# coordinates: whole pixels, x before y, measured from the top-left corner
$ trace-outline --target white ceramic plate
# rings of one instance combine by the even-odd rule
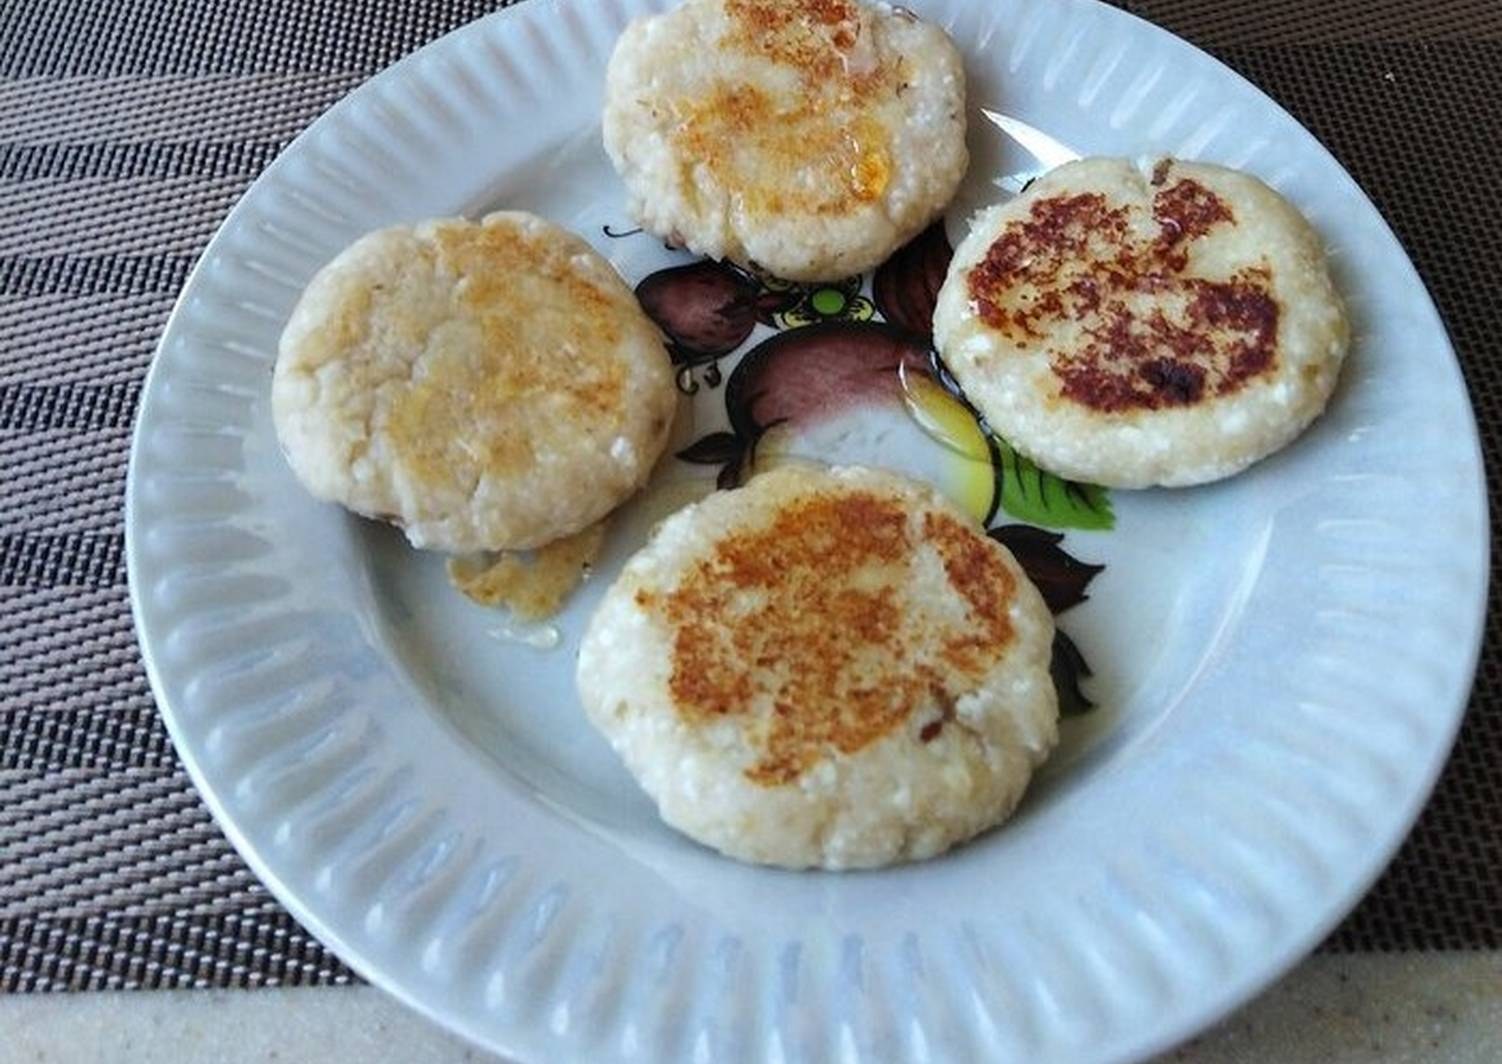
[[[525,1060],[1086,1060],[1135,1058],[1189,1035],[1256,991],[1319,941],[1379,873],[1427,796],[1456,730],[1475,663],[1484,598],[1487,539],[1478,443],[1460,375],[1434,308],[1395,239],[1354,183],[1304,129],[1243,80],[1171,35],[1089,0],[933,0],[913,6],[948,27],[967,53],[974,105],[996,107],[1086,153],[1166,152],[1248,168],[1284,191],[1325,235],[1358,339],[1331,412],[1289,450],[1221,486],[1175,493],[1113,493],[1114,530],[1066,529],[1065,551],[1106,568],[1061,622],[1094,668],[1095,712],[1067,723],[1065,741],[1012,824],[939,861],[866,875],[792,874],[735,865],[667,831],[577,708],[571,673],[580,628],[611,573],[656,515],[711,486],[714,468],[667,461],[656,490],[616,523],[602,571],[560,620],[561,647],[543,652],[497,636],[502,619],[455,596],[437,559],[409,552],[395,535],[310,500],[281,461],[269,420],[268,389],[277,333],[313,271],[360,233],[389,223],[504,206],[534,209],[587,235],[634,281],[677,259],[648,237],[606,237],[628,220],[597,135],[602,69],[620,27],[663,0],[532,1],[461,29],[375,78],[316,123],[255,183],[203,256],[164,335],[143,400],[130,473],[127,544],[135,610],[153,686],[181,756],[227,833],[281,902],[364,976],[476,1042]],[[974,115],[974,171],[949,227],[1038,162]],[[724,426],[724,391],[701,365],[680,426],[680,446]]]

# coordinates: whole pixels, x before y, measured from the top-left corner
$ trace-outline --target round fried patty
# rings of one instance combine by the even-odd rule
[[[344,251],[310,282],[282,335],[271,395],[277,432],[292,469],[313,494],[400,525],[414,545],[457,552],[530,548],[577,532],[604,516],[644,483],[666,443],[676,401],[670,362],[661,336],[611,266],[578,237],[531,214],[502,212],[477,223],[454,218],[373,232]]]
[[[605,146],[627,186],[631,211],[648,230],[708,256],[732,259],[792,280],[835,280],[872,268],[925,227],[951,199],[966,169],[964,72],[958,52],[942,30],[901,9],[849,0],[688,0],[669,13],[633,22],[622,34],[609,65],[603,122]]]
[[[1325,408],[1349,344],[1345,312],[1330,278],[1320,240],[1302,216],[1276,192],[1249,175],[1216,166],[1164,160],[1141,167],[1119,159],[1087,159],[1060,167],[1041,178],[1017,199],[980,214],[955,254],[935,312],[935,340],[954,377],[994,429],[1041,466],[1066,477],[1116,487],[1179,486],[1225,478],[1289,443]]]
[[[719,493],[670,517],[626,567],[597,610],[581,647],[577,680],[585,708],[672,826],[734,858],[785,866],[860,867],[931,856],[1004,820],[1057,739],[1057,705],[1049,668],[1054,623],[1044,602],[1007,550],[933,489],[887,472],[791,464],[755,477],[740,490]]]

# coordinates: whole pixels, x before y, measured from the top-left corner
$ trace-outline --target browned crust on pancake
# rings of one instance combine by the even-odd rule
[[[693,189],[693,168],[704,165],[725,188],[734,190],[748,210],[760,216],[802,212],[818,216],[841,215],[881,199],[890,181],[893,167],[888,134],[875,119],[852,109],[848,102],[805,93],[789,100],[778,100],[754,85],[721,85],[702,99],[680,102],[674,137],[681,149],[684,187]],[[827,180],[809,188],[785,178],[812,159],[819,160]],[[761,170],[748,167],[743,160],[754,153]]]
[[[725,9],[734,26],[726,42],[733,47],[754,51],[780,64],[798,69],[810,83],[846,74],[845,57],[855,46],[860,31],[859,8],[853,0],[725,0]]]
[[[995,651],[1009,642],[1012,634],[1008,611],[1009,603],[1015,588],[1015,578],[999,561],[995,545],[986,537],[949,515],[931,511],[924,516],[923,535],[938,550],[951,586],[967,601],[976,627],[951,639],[942,647],[942,655],[949,664],[966,676],[980,675],[994,658]]]
[[[439,267],[462,279],[456,293],[458,302],[478,318],[486,349],[504,351],[514,344],[516,307],[510,295],[518,277],[529,272],[559,287],[567,295],[570,311],[558,338],[558,349],[590,353],[614,348],[621,339],[619,298],[579,272],[570,260],[576,250],[549,237],[539,237],[509,224],[482,224],[478,226],[438,228],[435,233]],[[511,358],[503,362],[504,392],[528,395],[543,391],[567,396],[584,411],[593,414],[609,414],[622,404],[625,384],[624,368],[618,361],[593,358]]]
[[[765,527],[726,536],[668,594],[636,593],[638,605],[659,615],[672,630],[672,668],[668,686],[678,714],[692,725],[739,717],[758,755],[744,776],[767,788],[792,783],[818,762],[835,754],[853,755],[895,730],[921,705],[936,703],[943,709],[984,678],[1014,640],[1009,608],[1018,585],[999,548],[976,529],[942,511],[928,510],[915,522],[910,502],[865,490],[810,494],[790,500]],[[906,600],[916,580],[915,555],[925,542],[940,555],[951,589],[965,601],[964,623],[932,616]]]
[[[1134,207],[1112,207],[1097,193],[1064,194],[1035,199],[1026,218],[1010,221],[967,277],[967,289],[982,322],[1022,349],[1044,343],[1063,399],[1103,413],[1183,407],[1232,394],[1276,369],[1280,308],[1273,294],[1273,279],[1267,265],[1246,268],[1227,281],[1190,276],[1189,253],[1193,243],[1222,226],[1237,224],[1231,205],[1200,182],[1185,178],[1168,184],[1168,168],[1159,168],[1153,175],[1152,221],[1157,234],[1148,241],[1133,235]],[[1082,344],[1051,346],[1048,338],[1065,323],[1075,323],[1088,339]]]
[[[795,94],[774,95],[754,84],[725,81],[703,96],[673,101],[674,134],[683,162],[683,188],[694,189],[693,169],[704,166],[722,186],[735,192],[752,214],[773,216],[798,211],[818,215],[843,215],[880,200],[889,185],[894,164],[889,134],[867,109],[901,91],[902,58],[872,52],[857,54],[863,27],[859,5],[849,0],[724,0],[731,27],[717,44],[728,51],[753,54],[797,73],[803,85]],[[789,182],[786,176],[807,167],[811,159],[818,161],[825,179],[815,182]],[[757,159],[758,167],[748,167],[747,158]]]
[[[426,470],[425,477],[440,482],[448,470],[476,462],[489,472],[515,473],[536,460],[534,441],[517,411],[544,398],[553,405],[555,416],[601,421],[616,429],[626,419],[627,364],[615,351],[622,338],[622,311],[636,309],[581,273],[570,260],[579,248],[508,221],[479,223],[442,224],[433,228],[430,242],[417,245],[416,254],[431,262],[431,270],[454,278],[454,307],[463,310],[481,338],[474,357],[452,364],[444,373],[415,378],[393,401],[385,425],[390,444],[412,470]],[[379,285],[358,304],[367,332],[373,325],[409,333],[412,348],[421,350],[432,338],[384,309]],[[546,317],[517,294],[524,282],[553,286],[552,300],[568,308],[567,315],[549,311]],[[544,344],[552,346],[557,357],[546,356]]]

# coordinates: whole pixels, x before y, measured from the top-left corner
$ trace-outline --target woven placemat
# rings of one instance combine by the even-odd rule
[[[247,184],[304,125],[367,76],[422,43],[499,5],[481,0],[194,0],[99,3],[35,0],[0,4],[0,989],[23,990],[340,983],[354,977],[266,895],[209,818],[173,753],[145,681],[132,633],[122,555],[121,507],[130,424],[154,343],[194,257]],[[1482,423],[1488,461],[1496,462],[1502,414],[1502,302],[1494,279],[1502,251],[1496,220],[1495,148],[1502,140],[1502,6],[1492,0],[1416,3],[1411,0],[1136,0],[1128,6],[1212,50],[1283,102],[1331,147],[1390,218],[1437,297],[1459,350]],[[1502,948],[1502,667],[1494,622],[1468,717],[1455,754],[1423,819],[1387,874],[1326,949]]]

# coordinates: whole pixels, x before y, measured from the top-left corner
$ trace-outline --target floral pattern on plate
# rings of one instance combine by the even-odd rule
[[[665,332],[684,394],[723,385],[728,428],[707,433],[676,454],[681,461],[718,467],[718,487],[730,489],[754,473],[788,459],[819,458],[883,465],[936,484],[1012,551],[1057,614],[1086,600],[1088,585],[1105,567],[1079,561],[1065,549],[1057,529],[1108,530],[1115,524],[1109,496],[1103,488],[1066,481],[1039,469],[990,429],[944,366],[930,338],[934,305],[953,252],[941,220],[895,253],[871,275],[820,285],[794,284],[726,262],[703,259],[653,272],[636,287],[641,305]],[[1053,670],[1062,712],[1071,716],[1093,708],[1080,686],[1092,671],[1074,640],[1060,630],[1054,647]],[[754,341],[758,324],[777,331]],[[735,357],[727,378],[720,363]]]

